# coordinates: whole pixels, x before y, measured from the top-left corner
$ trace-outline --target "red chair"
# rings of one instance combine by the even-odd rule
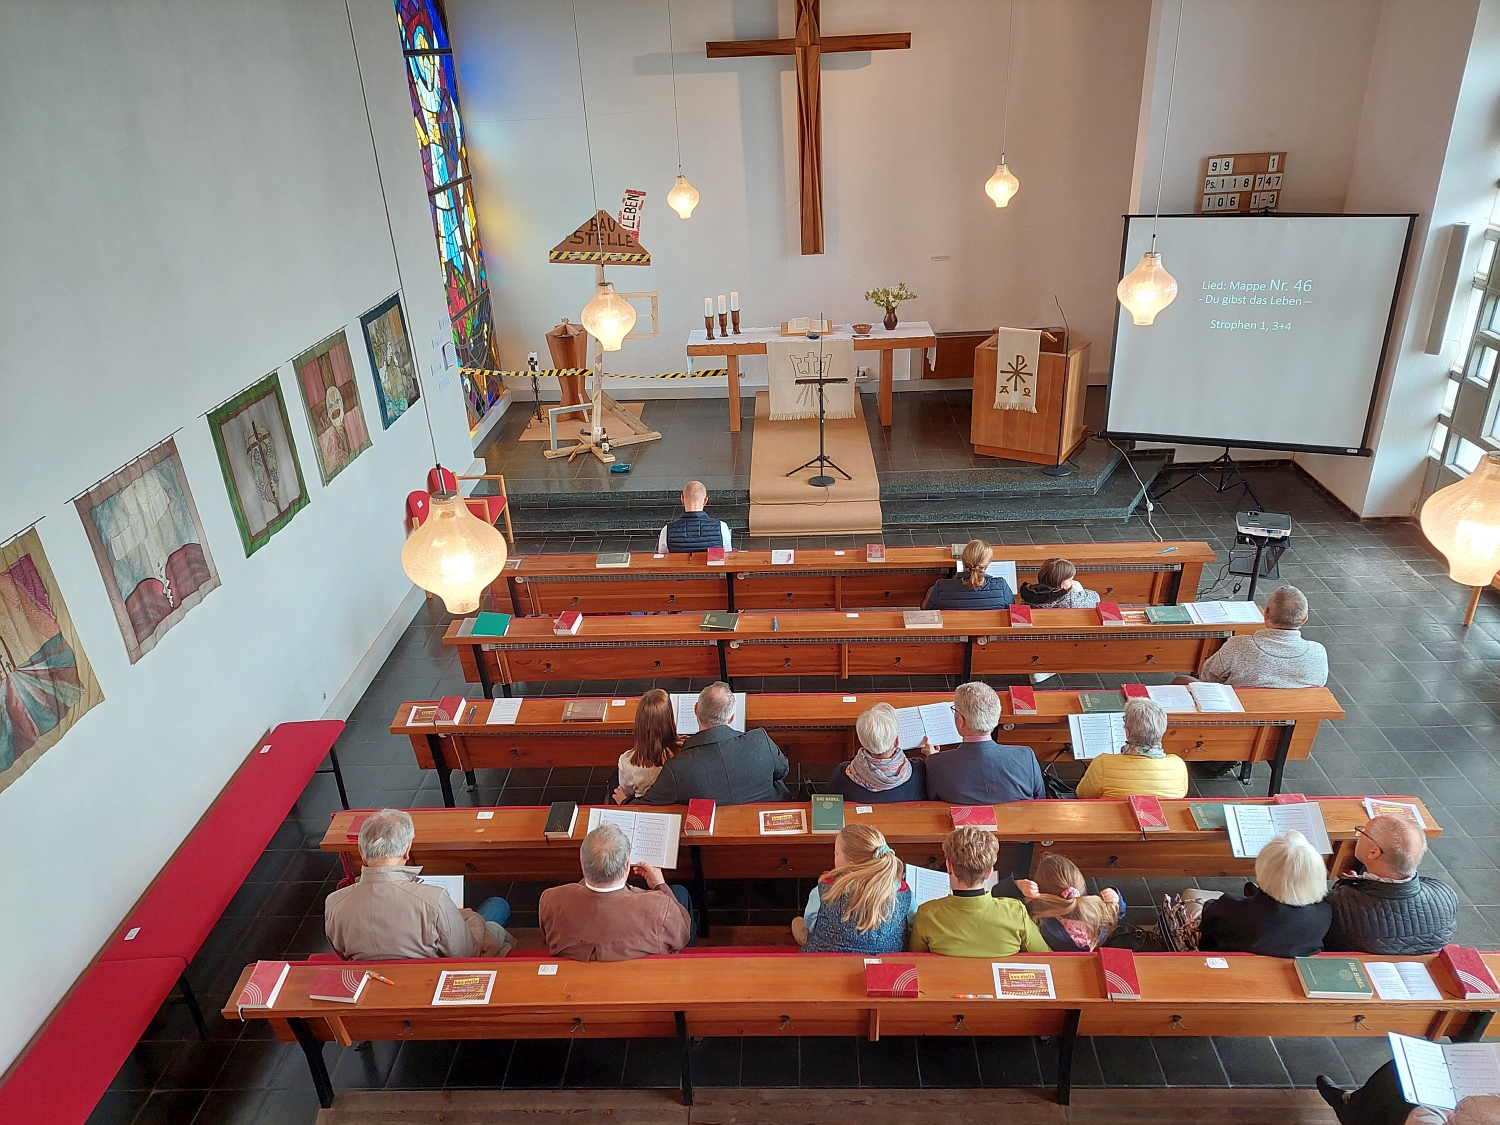
[[[475,516],[492,525],[498,526],[498,521],[503,514],[506,539],[514,546],[514,538],[504,477],[498,474],[486,474],[457,476],[448,469],[438,466],[428,472],[427,482],[429,494],[441,491],[459,493],[458,481],[493,481],[497,483],[498,495],[464,497],[466,505]],[[418,525],[426,519],[425,511],[418,521]],[[411,497],[407,500],[409,514],[411,509]]]

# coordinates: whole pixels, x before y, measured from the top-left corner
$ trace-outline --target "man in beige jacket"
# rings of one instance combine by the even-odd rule
[[[476,911],[460,908],[443,888],[422,883],[418,878],[421,868],[407,865],[415,828],[409,814],[397,809],[383,809],[370,815],[361,826],[358,840],[363,866],[358,882],[330,894],[325,904],[325,932],[336,953],[346,960],[501,957],[515,947],[515,941],[503,927],[511,912],[504,898],[489,898]]]

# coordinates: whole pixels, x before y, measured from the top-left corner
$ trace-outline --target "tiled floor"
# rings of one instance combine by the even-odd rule
[[[1292,468],[1251,472],[1263,506],[1292,514],[1296,529],[1281,575],[1305,591],[1313,607],[1307,635],[1329,646],[1332,687],[1349,714],[1321,733],[1311,760],[1288,767],[1288,787],[1310,794],[1406,793],[1422,797],[1444,828],[1423,869],[1456,885],[1462,901],[1458,941],[1493,949],[1500,942],[1500,818],[1488,794],[1500,783],[1496,745],[1500,722],[1500,605],[1488,594],[1473,629],[1460,627],[1464,599],[1411,523],[1360,525]],[[311,1123],[318,1107],[300,1050],[266,1038],[264,1024],[241,1025],[210,1016],[211,1041],[200,1044],[181,1005],[166,1004],[92,1119],[101,1123]],[[791,1086],[1036,1086],[1052,1080],[1056,1060],[1049,1045],[1028,1039],[774,1039],[705,1040],[698,1049],[697,1076],[702,1085]],[[679,1063],[670,1042],[583,1040],[389,1044],[326,1051],[336,1087],[440,1087],[676,1086]],[[316,845],[337,802],[329,777],[316,777],[189,970],[206,1009],[220,1007],[240,969],[250,961],[324,950],[321,909],[339,874]],[[1080,1043],[1074,1081],[1082,1085],[1309,1085],[1321,1071],[1348,1085],[1364,1079],[1387,1055],[1380,1040],[1206,1039],[1097,1039]],[[439,644],[444,616],[429,607],[412,625],[352,716],[338,748],[355,805],[432,806],[440,803],[436,779],[415,769],[408,743],[386,732],[398,701],[466,690],[454,657]],[[483,775],[475,803],[529,803],[602,797],[606,770],[504,770]],[[1207,539],[1225,559],[1239,497],[1217,495],[1196,482],[1173,493],[1155,512],[1156,529],[1167,538]],[[887,543],[943,543],[977,534],[1001,543],[1144,539],[1151,532],[1138,517],[1125,525],[997,527],[959,526],[887,534]],[[714,920],[776,925],[791,918],[805,889],[789,880],[714,887]],[[538,885],[470,886],[471,898],[508,893],[522,925],[534,925]],[[596,551],[598,539],[553,537],[517,544],[522,551]],[[1182,882],[1125,880],[1127,900],[1141,904]],[[1237,782],[1196,782],[1202,794],[1238,795]],[[863,690],[928,685],[894,678],[859,684]],[[1214,568],[1203,584],[1227,596],[1235,587]],[[1066,687],[1101,686],[1100,677],[1068,676]],[[637,691],[648,682],[630,681],[591,690]],[[1263,768],[1251,791],[1264,792]],[[803,691],[830,686],[805,680]]]

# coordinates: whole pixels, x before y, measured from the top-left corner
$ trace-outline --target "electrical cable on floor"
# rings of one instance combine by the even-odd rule
[[[1152,533],[1158,542],[1165,542],[1164,538],[1155,527],[1153,518],[1154,504],[1150,496],[1147,486],[1140,476],[1129,456],[1111,439],[1100,438],[1117,451],[1131,471],[1141,488],[1146,510],[1146,521]]]

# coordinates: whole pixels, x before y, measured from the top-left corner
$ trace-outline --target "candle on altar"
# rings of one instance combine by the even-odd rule
[[[714,312],[712,297],[705,297],[705,316],[712,316]]]
[[[732,291],[729,296],[729,305],[730,311],[740,311],[738,291]]]
[[[724,294],[720,294],[718,297],[718,311],[720,315],[724,314],[728,311],[726,298]]]

